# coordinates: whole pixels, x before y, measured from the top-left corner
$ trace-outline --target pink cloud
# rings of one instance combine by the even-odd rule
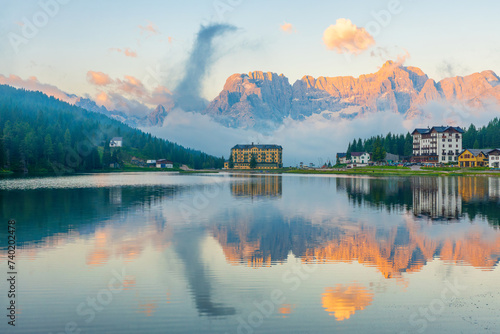
[[[359,54],[370,47],[375,44],[373,37],[363,28],[358,27],[352,23],[349,19],[341,18],[337,20],[335,25],[330,25],[324,32],[323,37],[323,41],[327,48],[331,50],[334,50],[338,53],[344,53],[348,52],[354,54]]]
[[[102,72],[88,71],[87,74],[87,81],[95,85],[102,86],[108,85],[108,84],[112,83],[110,76]]]
[[[280,28],[283,32],[288,33],[292,33],[294,30],[294,28],[292,24],[290,23],[284,22],[281,26],[280,24]]]
[[[29,90],[42,92],[47,95],[59,99],[68,103],[73,104],[78,100],[78,97],[69,95],[61,90],[55,86],[48,84],[41,83],[34,75],[25,80],[20,77],[15,75],[11,75],[7,77],[0,74],[0,84],[4,84],[18,88],[23,88]]]
[[[137,57],[137,53],[128,47],[123,49],[119,48],[112,48],[108,49],[111,51],[115,51],[121,53],[123,53],[125,56],[130,57],[136,58]]]
[[[146,33],[153,35],[156,35],[161,33],[158,31],[156,26],[154,26],[152,22],[148,21],[149,22],[148,25],[144,26],[138,25],[140,26],[138,26],[141,31],[141,34]]]

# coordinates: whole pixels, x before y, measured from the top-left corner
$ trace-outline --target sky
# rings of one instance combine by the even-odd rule
[[[0,42],[0,74],[7,76],[14,74],[25,80],[34,76],[40,82],[56,86],[69,93],[95,96],[99,90],[86,79],[89,71],[102,72],[114,79],[126,80],[127,75],[143,81],[145,85],[155,86],[158,82],[172,91],[179,79],[181,69],[188,56],[201,25],[212,23],[227,23],[235,26],[237,31],[221,38],[218,44],[214,63],[203,83],[203,98],[212,99],[220,92],[227,77],[234,73],[243,73],[258,70],[282,73],[289,78],[291,83],[305,75],[319,76],[358,75],[375,72],[388,59],[394,59],[403,54],[409,54],[405,64],[419,67],[432,78],[439,79],[452,75],[464,75],[488,69],[500,73],[498,21],[499,3],[495,1],[418,1],[413,0],[375,1],[319,1],[309,2],[242,0],[177,1],[97,1],[59,0],[24,1],[1,0],[0,27],[3,37]],[[358,29],[365,29],[374,39],[366,48],[357,53],[341,53],[323,40],[324,32],[340,19],[345,19]],[[158,79],[144,81],[152,71]],[[31,23],[36,30],[28,30]]]
[[[346,1],[271,1],[251,0],[163,1],[28,0],[24,1],[0,0],[0,81],[31,89],[41,89],[57,97],[61,90],[67,93],[90,98],[112,110],[124,95],[141,102],[149,108],[168,103],[165,96],[184,87],[188,92],[194,88],[186,84],[186,72],[195,77],[198,67],[188,67],[196,50],[198,62],[206,54],[206,76],[202,74],[199,87],[201,97],[210,101],[218,95],[229,75],[259,70],[285,74],[291,84],[304,76],[357,76],[378,71],[387,59],[401,60],[405,66],[417,66],[437,82],[442,78],[490,70],[500,74],[500,37],[498,25],[499,2],[487,0],[473,3],[469,1],[386,0]],[[287,121],[272,133],[263,135],[254,131],[226,128],[203,115],[177,110],[168,115],[163,127],[142,129],[159,136],[218,156],[227,155],[233,144],[252,142],[283,144],[285,165],[295,165],[302,161],[317,163],[335,159],[335,153],[344,151],[351,139],[387,133],[404,133],[416,126],[447,123],[453,118],[453,125],[485,124],[498,114],[498,109],[477,116],[441,105],[433,105],[433,117],[420,124],[405,120],[398,114],[380,113],[352,121],[327,121],[317,114],[303,122]],[[199,32],[215,23],[222,31],[213,38],[213,47],[208,54],[203,44],[196,43]],[[129,100],[122,103],[131,107],[138,117],[150,110]],[[69,103],[73,98],[62,97]],[[184,96],[189,103],[192,96]]]

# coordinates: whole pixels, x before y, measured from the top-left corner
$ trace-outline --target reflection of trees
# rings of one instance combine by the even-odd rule
[[[243,178],[243,180],[233,182],[231,186],[231,192],[233,196],[238,197],[281,197],[282,193],[282,179],[281,175],[275,175],[251,176],[239,174],[233,174],[232,177],[237,179],[238,178]]]
[[[471,219],[484,217],[489,223],[495,226],[500,226],[500,211],[498,207],[500,203],[500,178],[483,176],[459,177],[446,176],[448,177],[420,177],[380,179],[360,178],[337,178],[337,189],[345,190],[349,199],[353,205],[367,205],[377,208],[384,208],[390,211],[400,208],[407,210],[411,208],[414,214],[419,217],[427,217],[433,220],[459,219],[465,215]]]
[[[21,247],[25,243],[35,244],[49,236],[76,231],[80,234],[95,233],[96,219],[103,221],[111,218],[126,209],[136,206],[150,206],[183,190],[172,186],[153,187],[125,187],[70,189],[52,189],[17,191],[0,191],[0,209],[5,217],[10,217],[16,220],[18,228],[23,233],[18,233],[18,243]],[[0,237],[4,235],[7,231],[1,230]]]
[[[356,311],[363,310],[373,302],[373,293],[365,287],[357,283],[353,283],[348,285],[337,284],[335,287],[326,288],[325,291],[322,295],[322,306],[330,315],[334,315],[337,321],[342,321],[350,318]]]
[[[412,201],[411,181],[407,178],[374,179],[368,178],[336,178],[337,189],[345,190],[351,202],[355,205],[360,206],[364,204],[379,208],[385,208],[389,211],[400,209],[400,208],[407,209],[411,207]]]

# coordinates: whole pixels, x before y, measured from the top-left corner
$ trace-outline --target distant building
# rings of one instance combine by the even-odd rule
[[[337,153],[337,159],[340,163],[341,164],[346,164],[348,162],[347,159],[347,154],[345,153]]]
[[[120,168],[120,164],[116,162],[112,163],[111,162],[109,166],[110,168],[114,168],[117,169],[115,168]]]
[[[479,167],[488,166],[488,161],[487,150],[479,149],[466,149],[459,155],[458,159],[460,167]]]
[[[173,168],[173,162],[168,160],[163,159],[159,159],[157,160],[156,161],[156,168]]]
[[[225,161],[224,164],[224,169],[228,169],[229,167],[229,161]]]
[[[131,164],[134,165],[141,167],[145,167],[146,165],[145,161],[136,157],[132,157],[131,160]]]
[[[439,127],[425,128],[417,128],[412,132],[413,140],[413,155],[412,162],[431,163],[440,163],[457,162],[460,152],[462,152],[462,135],[464,132],[460,127],[444,126]]]
[[[388,163],[392,163],[400,161],[400,159],[399,155],[392,154],[390,153],[386,153],[384,160],[384,161]]]
[[[123,143],[123,138],[121,137],[116,137],[112,138],[109,144],[110,147],[122,147]]]
[[[257,145],[251,144],[235,145],[231,150],[231,157],[232,157],[235,169],[249,169],[252,156],[254,156],[256,161],[256,169],[275,169],[283,167],[282,158],[282,147],[278,145],[256,144]]]
[[[367,164],[369,161],[370,163],[370,154],[366,152],[351,152],[351,162],[357,164]]]
[[[489,167],[492,168],[500,168],[500,148],[496,148],[487,152],[489,161]]]
[[[147,163],[149,165],[156,165],[156,160],[147,160],[146,164]]]

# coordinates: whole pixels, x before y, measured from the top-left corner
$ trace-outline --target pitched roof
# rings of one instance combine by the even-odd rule
[[[491,152],[498,151],[500,154],[500,148],[494,148],[496,149],[491,149],[486,152],[488,154],[493,153]]]
[[[439,133],[445,132],[449,130],[454,130],[460,133],[464,133],[464,130],[459,127],[447,126],[441,126],[439,127],[432,127],[430,131],[435,130]]]
[[[249,149],[255,147],[259,149],[281,149],[283,148],[279,145],[271,144],[237,144],[239,145],[235,145],[232,149]]]
[[[483,153],[485,156],[487,151],[488,153],[488,150],[482,149],[464,149],[464,150],[461,154],[465,152],[465,151],[469,151],[473,156],[477,156],[481,153]]]
[[[414,134],[417,132],[420,134],[426,134],[430,133],[434,130],[439,133],[445,132],[450,130],[454,130],[460,133],[464,133],[464,130],[459,127],[447,126],[435,126],[431,128],[417,128],[411,133]]]
[[[347,153],[337,153],[337,157],[339,158],[346,157]]]
[[[364,154],[369,154],[366,152],[351,152],[351,156],[360,156]]]
[[[427,128],[417,128],[412,132],[413,135],[416,131],[417,132],[421,134],[424,134],[429,132],[431,130]]]
[[[112,138],[112,141],[123,141],[123,138],[121,137],[116,137]]]

